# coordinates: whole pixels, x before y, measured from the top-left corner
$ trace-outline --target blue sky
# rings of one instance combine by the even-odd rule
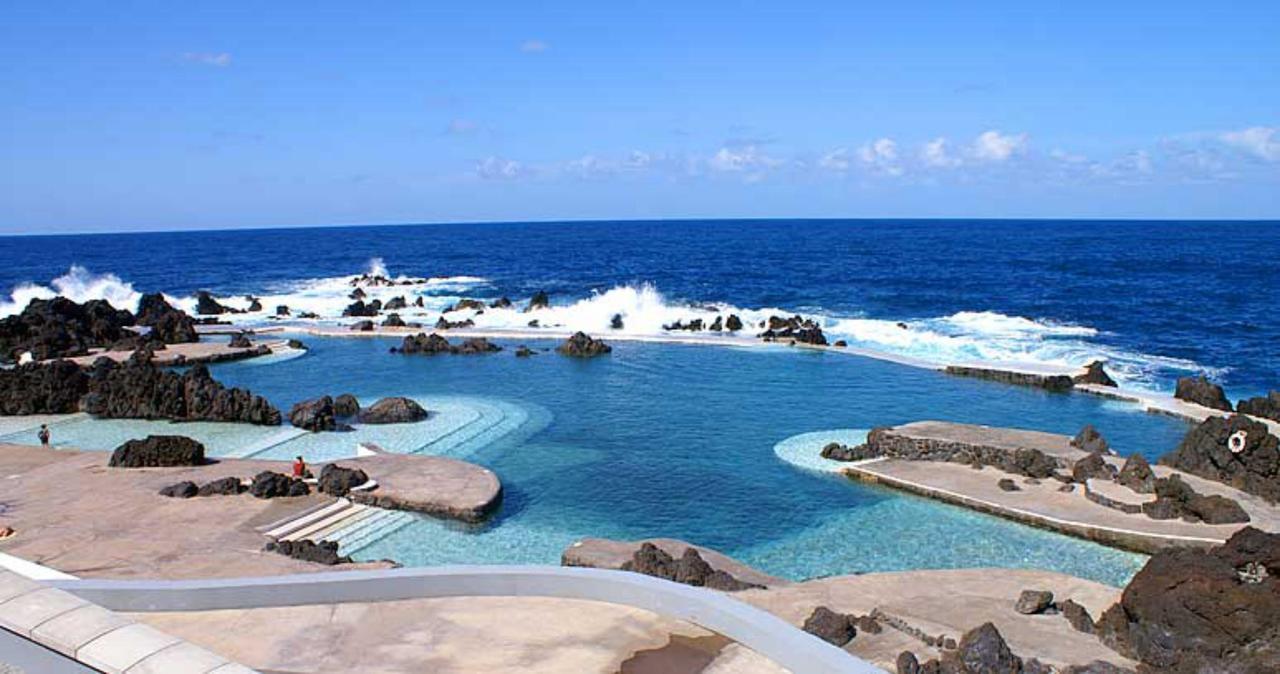
[[[559,3],[43,3],[7,2],[0,28],[0,232],[215,228],[372,223],[543,219],[709,217],[1049,217],[1280,218],[1280,3],[1078,2]]]

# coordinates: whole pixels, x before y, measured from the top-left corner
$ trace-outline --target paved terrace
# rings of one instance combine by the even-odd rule
[[[213,338],[206,336],[203,341],[194,343],[168,344],[165,349],[155,352],[151,361],[157,365],[172,365],[180,359],[186,364],[219,362],[244,359],[276,352],[288,348],[287,340],[260,341],[251,339],[252,346],[248,348],[231,347],[225,338]],[[65,359],[83,366],[90,366],[100,357],[106,357],[119,362],[127,361],[133,354],[133,350],[113,351],[102,349],[94,349],[87,355]]]
[[[1173,546],[1206,546],[1220,544],[1246,524],[1214,525],[1173,520],[1155,520],[1143,514],[1129,514],[1091,502],[1080,487],[1070,492],[1058,491],[1062,484],[1052,478],[1033,485],[1021,477],[989,466],[978,470],[964,464],[938,461],[915,461],[891,458],[852,463],[843,471],[851,478],[883,485],[937,499],[1017,521],[1125,549],[1147,553]],[[1071,445],[1069,436],[1048,433],[943,422],[927,421],[907,424],[890,429],[892,434],[923,443],[949,443],[1012,450],[1021,447],[1035,448],[1069,463],[1087,454]],[[1156,465],[1152,468],[1159,478],[1177,472],[1199,493],[1222,495],[1237,501],[1252,517],[1248,524],[1267,531],[1280,531],[1280,507],[1220,483]],[[1152,497],[1119,489],[1105,481],[1091,480],[1091,485],[1106,496],[1136,504]],[[1007,493],[996,485],[1001,478],[1012,478],[1021,489]],[[1124,463],[1121,457],[1107,457],[1107,461],[1118,467]]]
[[[201,483],[228,476],[249,478],[263,470],[286,472],[289,464],[277,461],[225,459],[199,467],[124,469],[106,467],[110,454],[0,444],[0,526],[13,527],[17,535],[0,542],[1,551],[77,576],[104,578],[204,578],[308,572],[324,568],[261,550],[267,541],[259,529],[333,500],[324,495],[264,500],[248,495],[172,499],[157,494],[162,487],[185,480]],[[484,468],[448,458],[410,455],[382,455],[340,461],[341,465],[360,467],[380,484],[376,492],[385,503],[473,520],[490,511],[500,501],[501,485],[494,473]]]

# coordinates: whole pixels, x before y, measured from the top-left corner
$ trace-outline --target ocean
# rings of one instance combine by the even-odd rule
[[[783,310],[821,317],[828,335],[856,345],[935,362],[978,361],[1076,365],[1101,357],[1127,387],[1170,392],[1176,377],[1205,372],[1238,399],[1280,386],[1280,251],[1280,222],[974,221],[718,221],[449,224],[0,238],[0,315],[14,312],[31,297],[62,293],[80,301],[101,296],[127,306],[142,292],[163,291],[190,308],[194,291],[205,288],[234,306],[245,293],[263,297],[267,313],[278,303],[307,306],[324,316],[338,315],[347,302],[344,278],[374,267],[390,274],[438,279],[428,290],[429,308],[437,311],[460,297],[526,299],[539,290],[550,292],[560,325],[601,331],[615,312],[626,315],[629,331],[653,332],[710,304],[760,316]],[[478,326],[523,327],[527,317],[491,312]]]

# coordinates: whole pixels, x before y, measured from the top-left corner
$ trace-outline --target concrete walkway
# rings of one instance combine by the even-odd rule
[[[275,350],[287,347],[287,340],[256,341],[251,338],[252,347],[246,348],[231,347],[226,338],[210,337],[205,336],[201,342],[172,344],[166,345],[165,349],[155,352],[151,361],[157,365],[170,365],[181,359],[184,364],[219,362],[249,358],[268,354]],[[66,359],[83,366],[90,366],[100,357],[106,357],[119,362],[127,361],[133,354],[133,350],[111,351],[104,349],[97,349],[86,355]]]
[[[198,484],[229,476],[248,478],[263,470],[288,472],[286,462],[226,459],[199,467],[132,469],[107,468],[109,454],[0,444],[0,493],[7,508],[0,516],[0,526],[14,527],[18,535],[0,542],[1,551],[82,577],[203,578],[309,572],[328,568],[261,551],[267,540],[258,529],[333,499],[324,495],[263,500],[248,494],[178,499],[159,496],[160,488],[188,479]],[[499,502],[502,486],[492,471],[460,461],[428,456],[388,455],[344,460],[340,464],[360,467],[378,482],[383,500],[469,520],[481,517]]]

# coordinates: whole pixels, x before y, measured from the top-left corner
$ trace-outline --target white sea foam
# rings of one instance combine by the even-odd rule
[[[1197,372],[1222,373],[1187,360],[1138,353],[1093,342],[1099,333],[1095,328],[990,311],[964,311],[945,316],[905,321],[830,314],[819,310],[804,313],[820,323],[829,341],[846,340],[851,346],[938,365],[963,363],[1062,371],[1074,369],[1096,359],[1108,360],[1108,371],[1124,386],[1151,390],[1171,373]],[[755,334],[770,315],[790,315],[796,312],[776,307],[746,308],[723,304],[691,304],[673,301],[649,283],[619,285],[584,298],[528,312],[523,310],[529,298],[513,298],[512,308],[486,308],[482,313],[469,310],[444,313],[461,298],[493,296],[488,279],[469,275],[430,277],[393,276],[381,258],[370,259],[366,273],[394,280],[394,285],[359,285],[369,301],[403,297],[409,306],[397,311],[403,320],[430,326],[442,316],[451,321],[473,320],[477,329],[527,330],[532,320],[544,328],[637,336],[662,336],[666,325],[701,319],[705,325],[734,313],[745,323],[743,334]],[[302,311],[318,315],[320,323],[347,323],[358,319],[342,318],[359,275],[307,279],[273,285],[256,294],[263,310],[236,316],[238,323],[271,324],[277,305],[288,305],[294,322]],[[80,302],[90,299],[106,299],[116,306],[134,310],[140,295],[129,283],[112,274],[94,274],[76,265],[46,286],[25,284],[14,289],[8,301],[0,304],[0,314],[7,315],[21,310],[33,298],[63,295]],[[243,310],[251,305],[245,296],[218,297],[224,305]],[[169,297],[170,302],[189,312],[195,311],[195,297]],[[610,325],[617,315],[624,325],[616,333]]]

